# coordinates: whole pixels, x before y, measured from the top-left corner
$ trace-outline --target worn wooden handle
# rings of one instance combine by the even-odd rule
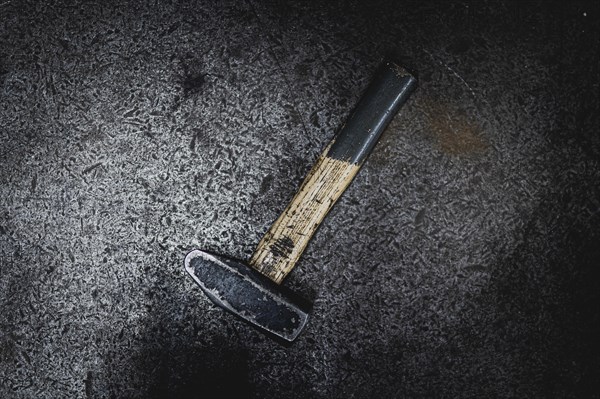
[[[391,62],[386,62],[378,72],[361,99],[347,123],[325,150],[311,170],[293,199],[262,239],[250,261],[252,267],[275,282],[280,283],[294,267],[312,236],[328,212],[348,186],[375,145],[380,135],[416,86],[416,79],[402,68]]]

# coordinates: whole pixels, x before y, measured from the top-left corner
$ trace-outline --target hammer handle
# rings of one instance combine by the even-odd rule
[[[347,123],[327,147],[308,174],[294,198],[261,240],[250,261],[252,267],[275,282],[280,283],[293,268],[316,230],[329,211],[354,178],[384,130],[416,87],[416,79],[405,70],[392,62],[385,62],[363,95]]]

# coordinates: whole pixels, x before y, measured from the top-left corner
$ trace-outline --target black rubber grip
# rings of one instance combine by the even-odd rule
[[[370,153],[385,129],[416,87],[417,79],[404,69],[391,61],[386,61],[378,70],[374,78],[365,92],[345,125],[337,135],[333,144],[327,154],[328,157],[357,164],[361,164]]]

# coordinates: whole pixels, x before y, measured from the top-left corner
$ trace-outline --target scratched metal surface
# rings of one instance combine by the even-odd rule
[[[308,6],[277,2],[105,2],[83,5],[12,0],[0,2],[0,392],[1,398],[115,398],[235,396],[269,398],[461,397],[593,397],[600,389],[598,285],[600,207],[599,68],[599,4],[579,1],[556,6],[540,1],[515,4],[402,2]],[[296,270],[284,283],[315,303],[309,326],[292,347],[282,347],[213,306],[185,274],[182,259],[191,248],[199,247],[245,259],[287,202],[316,157],[343,122],[384,55],[391,54],[418,72],[421,86],[384,135],[368,162],[316,235]]]

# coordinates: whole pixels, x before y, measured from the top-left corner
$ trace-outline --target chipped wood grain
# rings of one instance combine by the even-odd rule
[[[260,242],[250,261],[252,267],[275,282],[280,283],[293,268],[314,233],[328,212],[348,186],[360,168],[359,165],[335,159],[322,155],[306,177],[299,191],[282,214],[275,222]]]

